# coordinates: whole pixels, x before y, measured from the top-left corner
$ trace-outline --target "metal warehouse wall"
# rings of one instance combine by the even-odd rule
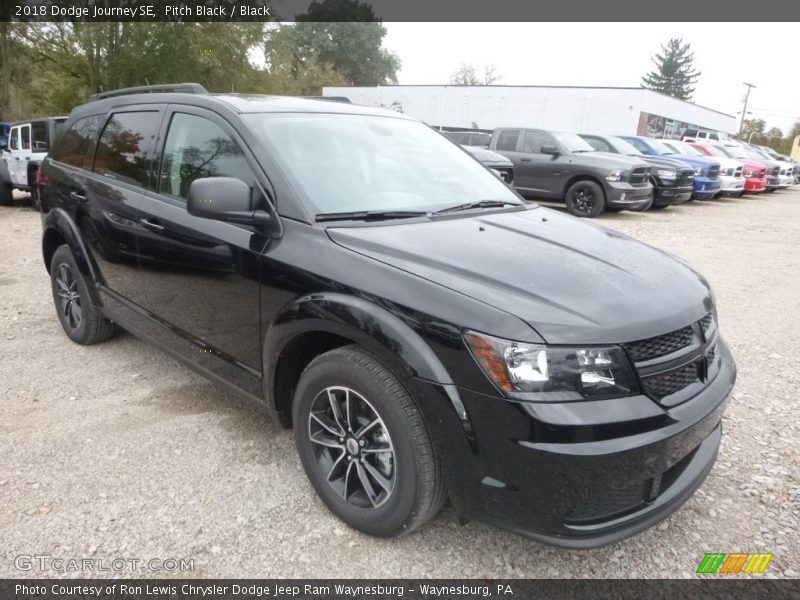
[[[731,133],[737,129],[735,117],[639,88],[600,88],[509,86],[382,86],[378,87],[323,87],[323,96],[343,96],[358,104],[391,108],[433,125],[439,126],[491,129],[501,126],[530,126],[580,132],[636,134],[642,112],[699,125],[704,128]]]

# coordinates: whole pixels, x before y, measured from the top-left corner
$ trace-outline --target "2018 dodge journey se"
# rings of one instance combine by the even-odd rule
[[[721,437],[721,418],[735,379],[735,364],[718,328],[714,297],[705,279],[682,261],[623,235],[526,202],[464,150],[425,125],[397,113],[353,105],[303,99],[209,94],[194,83],[106,92],[74,110],[42,168],[43,251],[58,317],[68,337],[82,345],[109,339],[117,325],[152,342],[206,376],[233,389],[292,428],[304,470],[324,505],[350,526],[379,537],[410,532],[430,519],[448,497],[461,517],[484,520],[556,545],[586,549],[645,530],[675,510],[700,486],[714,463]]]

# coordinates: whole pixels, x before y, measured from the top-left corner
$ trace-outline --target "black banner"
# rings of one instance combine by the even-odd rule
[[[800,3],[781,0],[760,0],[756,11],[752,3],[735,0],[723,3],[719,2],[687,0],[671,0],[667,2],[643,2],[639,0],[607,0],[603,2],[538,2],[519,0],[493,0],[489,3],[478,0],[343,0],[327,3],[325,10],[319,11],[318,0],[315,20],[321,21],[450,22],[492,22],[515,21],[544,22],[568,21],[585,22],[683,21],[704,22],[790,22],[800,20]],[[212,0],[179,1],[158,0],[2,0],[0,21],[72,21],[93,22],[128,21],[147,22],[170,21],[208,21],[223,22],[252,21],[293,21],[305,14],[313,0]],[[709,31],[709,35],[724,35],[724,29]]]
[[[476,599],[621,600],[709,598],[731,600],[748,600],[798,598],[800,594],[800,582],[793,580],[719,578],[715,577],[695,580],[402,580],[232,580],[190,580],[186,579],[120,580],[0,580],[0,599],[7,600],[256,600],[266,599],[289,600],[367,599],[371,600],[418,599]]]

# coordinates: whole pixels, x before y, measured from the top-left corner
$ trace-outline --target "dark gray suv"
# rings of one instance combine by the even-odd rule
[[[571,214],[581,217],[597,217],[603,210],[616,211],[625,209],[642,210],[652,205],[653,188],[649,180],[650,166],[644,161],[597,151],[576,134],[523,128],[498,128],[493,133],[489,148],[508,157],[514,163],[516,191],[527,197],[563,200]]]

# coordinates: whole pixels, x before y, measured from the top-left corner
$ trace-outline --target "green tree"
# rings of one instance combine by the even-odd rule
[[[642,79],[642,86],[680,99],[690,101],[694,92],[696,83],[700,75],[694,68],[694,56],[688,43],[683,43],[682,38],[671,38],[666,44],[661,46],[662,50],[653,57],[652,61],[656,68],[645,75]]]
[[[297,16],[297,23],[285,24],[269,31],[265,47],[269,71],[282,71],[294,78],[303,79],[305,69],[315,69],[318,75],[339,73],[347,85],[378,85],[396,82],[400,64],[399,57],[381,46],[387,30],[376,20],[372,7],[357,0],[314,0],[306,12]]]

